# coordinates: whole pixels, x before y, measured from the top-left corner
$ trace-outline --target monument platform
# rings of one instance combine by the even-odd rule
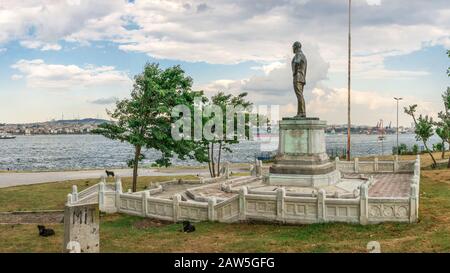
[[[275,162],[270,168],[269,175],[266,181],[269,185],[292,186],[311,186],[316,187],[329,185],[337,183],[340,178],[340,174],[336,169],[334,162],[330,162],[329,158],[326,152],[325,139],[325,134],[326,122],[314,117],[296,117],[282,118],[279,124],[279,144],[277,156],[275,158]]]

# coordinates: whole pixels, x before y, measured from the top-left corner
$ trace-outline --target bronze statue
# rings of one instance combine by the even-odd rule
[[[300,42],[296,41],[293,45],[293,52],[295,55],[292,60],[292,66],[293,80],[294,90],[297,97],[298,103],[297,117],[306,117],[305,102],[303,93],[303,89],[306,82],[305,79],[306,79],[307,61],[305,56],[301,50],[301,46],[302,46]]]

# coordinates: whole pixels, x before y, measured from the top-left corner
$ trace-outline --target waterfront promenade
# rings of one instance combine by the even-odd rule
[[[15,186],[64,181],[72,180],[87,179],[100,178],[100,176],[105,175],[105,170],[83,170],[81,171],[69,171],[47,172],[10,172],[0,173],[0,188]],[[200,169],[181,169],[177,170],[171,169],[166,170],[148,169],[139,169],[139,176],[172,176],[195,175],[208,176],[209,174],[208,169]],[[110,169],[117,175],[124,177],[128,177],[132,176],[132,169]]]

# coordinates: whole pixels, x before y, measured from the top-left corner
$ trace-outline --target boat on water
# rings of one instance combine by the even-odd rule
[[[0,134],[0,139],[15,139],[16,137],[12,135]]]

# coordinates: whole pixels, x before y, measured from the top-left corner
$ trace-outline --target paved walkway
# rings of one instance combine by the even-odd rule
[[[375,174],[374,177],[375,182],[369,190],[369,197],[408,197],[410,193],[410,187],[411,181],[413,177],[413,174]]]
[[[0,173],[0,188],[23,185],[37,184],[42,183],[64,181],[70,180],[87,179],[100,178],[100,176],[105,175],[105,170],[87,170],[85,171],[73,171],[51,172],[41,172],[19,173]],[[151,169],[140,169],[138,174],[141,176],[172,176],[195,175],[209,176],[208,170],[200,169],[186,169],[163,171],[159,171]],[[124,177],[128,177],[132,176],[132,169],[114,169],[114,174]]]

